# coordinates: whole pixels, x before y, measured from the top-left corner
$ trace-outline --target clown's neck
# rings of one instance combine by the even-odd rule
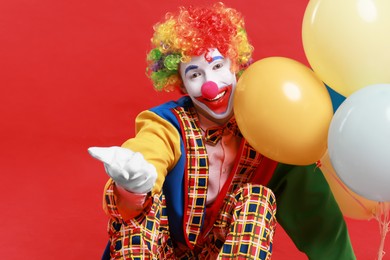
[[[211,127],[222,126],[228,122],[233,118],[233,115],[229,117],[222,120],[211,119],[200,113],[198,113],[198,118],[200,127],[203,129],[207,129]]]

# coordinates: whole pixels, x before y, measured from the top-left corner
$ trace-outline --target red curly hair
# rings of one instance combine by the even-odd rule
[[[149,53],[147,59],[148,63],[147,72],[153,83],[155,89],[160,90],[171,91],[181,86],[182,82],[178,70],[180,62],[188,62],[192,56],[198,56],[207,53],[209,48],[217,48],[222,55],[230,59],[232,64],[231,70],[236,73],[245,68],[250,61],[253,50],[253,48],[248,41],[244,25],[244,21],[242,15],[234,9],[226,7],[223,3],[217,3],[209,7],[180,7],[178,14],[167,13],[164,21],[155,25],[153,38],[151,39],[153,48]]]

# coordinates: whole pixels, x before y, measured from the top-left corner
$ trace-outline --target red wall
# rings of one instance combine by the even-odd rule
[[[101,198],[103,186],[107,178],[101,164],[89,157],[85,149],[90,146],[119,145],[134,133],[134,116],[142,110],[178,96],[177,93],[155,93],[145,75],[145,55],[149,47],[153,24],[162,18],[167,11],[174,10],[180,5],[209,3],[207,0],[191,1],[168,0],[164,1],[132,0],[105,1],[101,0],[56,0],[14,0],[0,2],[0,117],[1,148],[0,154],[2,185],[0,231],[0,249],[2,259],[98,259],[107,240],[105,229],[107,219],[101,208]],[[284,56],[306,63],[301,41],[301,23],[308,0],[280,1],[251,0],[243,1],[228,0],[226,4],[241,11],[245,15],[248,34],[255,48],[254,59],[272,56]],[[378,246],[379,233],[375,222],[349,221],[353,242],[362,259],[374,258]],[[275,244],[275,259],[298,258],[298,254],[280,228]],[[362,236],[368,236],[369,240],[362,241]]]

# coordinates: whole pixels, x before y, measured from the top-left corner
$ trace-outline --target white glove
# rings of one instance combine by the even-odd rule
[[[152,190],[153,187],[157,178],[157,173],[155,167],[144,159],[143,155],[139,152],[135,152],[125,148],[115,146],[106,148],[100,147],[91,147],[87,150],[91,156],[103,162],[107,173],[117,184],[128,191],[135,193],[147,193]]]

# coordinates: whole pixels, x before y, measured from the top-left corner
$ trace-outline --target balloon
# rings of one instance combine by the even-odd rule
[[[378,206],[379,202],[375,201],[369,200],[357,194],[352,191],[339,179],[332,166],[330,160],[328,153],[324,153],[326,154],[321,159],[320,168],[331,189],[335,199],[337,202],[343,215],[350,218],[355,219],[364,220],[368,220],[372,218],[377,214]]]
[[[362,196],[368,199],[381,202],[390,201],[390,84],[379,84],[363,88],[354,93],[343,102],[336,112],[330,124],[328,140],[328,149],[330,158],[333,166],[340,179],[353,191]]]
[[[280,57],[272,57],[256,61],[246,69],[238,81],[234,101],[234,111],[237,123],[243,135],[247,140],[257,151],[274,160],[289,164],[306,165],[316,162],[325,153],[327,144],[327,134],[333,113],[331,99],[324,84],[319,80],[311,70],[302,64],[291,59]]]
[[[359,89],[369,85],[384,83],[390,83],[390,1],[386,0],[311,0],[306,9],[304,16],[302,28],[302,37],[305,54],[312,68],[321,80],[330,87],[344,96],[348,96]]]

